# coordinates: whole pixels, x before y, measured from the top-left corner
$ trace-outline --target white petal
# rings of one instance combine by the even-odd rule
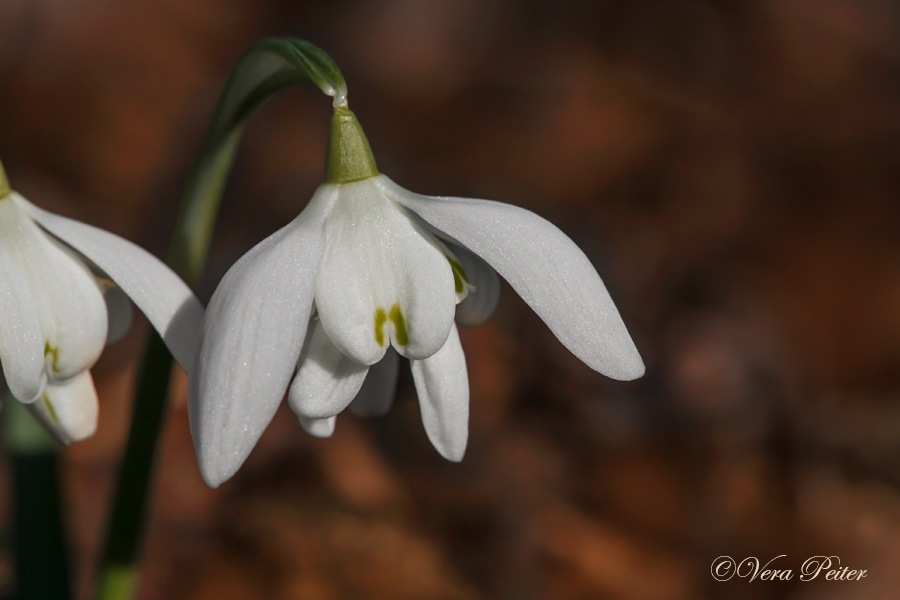
[[[386,351],[382,360],[370,367],[364,382],[356,397],[349,406],[349,410],[354,414],[361,417],[382,416],[388,413],[394,401],[399,369],[399,354],[391,348]]]
[[[310,315],[317,272],[324,246],[323,222],[334,200],[334,194],[322,193],[320,188],[301,215],[248,252],[228,271],[212,297],[201,327],[200,338],[189,379],[189,414],[192,434],[201,473],[210,487],[216,487],[233,475],[244,461],[273,416],[288,387],[302,348]]]
[[[423,423],[429,439],[440,454],[447,459],[456,462],[461,461],[464,455],[468,437],[469,389],[466,364],[457,329],[454,324],[446,344],[438,353],[427,359],[411,361],[412,372],[421,410]]]
[[[18,197],[18,201],[25,207],[33,219],[48,231],[82,254],[104,271],[136,304],[163,338],[176,361],[186,370],[190,364],[203,312],[202,307],[187,285],[168,267],[157,258],[133,243],[101,229],[45,211],[27,202],[24,198]]]
[[[316,321],[309,343],[308,351],[289,389],[288,398],[292,410],[300,417],[305,418],[322,419],[335,416],[346,408],[356,395],[365,380],[368,367],[349,359],[337,349],[328,337],[319,321]]]
[[[128,298],[122,290],[114,285],[101,285],[103,296],[107,309],[108,325],[107,338],[106,343],[111,344],[121,339],[129,331],[133,318],[133,312],[132,305]]]
[[[43,273],[47,278],[36,291],[46,345],[45,368],[50,381],[64,381],[92,367],[101,354],[107,340],[108,322],[106,307],[101,289],[90,270],[73,252],[41,232],[41,236],[47,241],[48,251],[44,258]]]
[[[326,438],[331,437],[334,431],[336,422],[336,416],[321,419],[313,418],[308,418],[300,416],[299,421],[301,425],[306,432],[314,437],[321,438]]]
[[[48,384],[38,400],[28,405],[30,412],[60,444],[69,445],[90,437],[96,431],[98,419],[98,400],[94,385],[89,371],[84,371],[78,375],[60,384]]]
[[[508,204],[478,199],[426,197],[405,190],[384,176],[374,178],[393,199],[412,210],[431,225],[448,235],[485,260],[502,276],[545,322],[564,345],[590,367],[614,379],[629,380],[640,377],[644,372],[643,362],[608,292],[593,266],[576,244],[551,223],[531,212]]]
[[[98,283],[84,262],[71,251],[49,236],[35,224],[24,209],[25,200],[13,192],[9,199],[0,201],[0,232],[11,260],[18,262],[23,276],[22,284],[30,287],[44,342],[45,370],[50,380],[63,381],[91,367],[99,357],[107,338],[107,318],[105,305]]]
[[[0,360],[7,385],[12,395],[22,402],[32,402],[39,398],[46,382],[44,367],[44,342],[35,301],[32,296],[31,288],[15,255],[10,252],[7,235],[3,228],[5,218],[4,209],[9,205],[9,201],[0,201]]]
[[[322,186],[339,190],[339,198],[326,226],[327,244],[316,288],[316,305],[325,331],[339,350],[357,362],[371,365],[381,359],[389,342],[403,355],[412,358],[424,358],[438,351],[446,340],[454,314],[455,296],[452,271],[449,263],[433,242],[431,235],[411,219],[404,209],[390,200],[369,179],[337,186]]]
[[[455,320],[458,325],[469,326],[480,325],[489,318],[494,311],[499,300],[500,290],[500,282],[496,271],[482,259],[464,247],[448,242],[464,271],[468,283],[471,287],[467,295],[456,307]]]

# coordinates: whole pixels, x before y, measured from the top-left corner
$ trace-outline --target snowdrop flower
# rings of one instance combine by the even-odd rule
[[[206,310],[189,383],[189,416],[200,468],[205,481],[214,488],[232,476],[248,456],[285,395],[304,428],[315,436],[329,436],[334,429],[335,416],[349,406],[359,414],[380,414],[390,408],[399,355],[409,358],[426,433],[439,453],[451,461],[462,460],[468,436],[469,392],[465,360],[455,321],[468,325],[484,321],[498,302],[498,272],[544,321],[564,345],[593,369],[622,381],[642,376],[644,365],[600,277],[582,251],[554,225],[527,210],[488,200],[420,196],[404,189],[377,171],[369,145],[355,116],[344,104],[335,109],[326,159],[326,179],[297,218],[250,250],[225,275]]]
[[[123,336],[131,323],[130,297],[164,338],[170,350],[182,366],[189,365],[203,309],[188,287],[163,263],[139,247],[106,231],[41,210],[11,189],[0,164],[0,359],[6,384],[13,397],[26,404],[31,412],[61,444],[70,444],[91,436],[97,428],[98,400],[89,370],[96,362],[105,344]]]

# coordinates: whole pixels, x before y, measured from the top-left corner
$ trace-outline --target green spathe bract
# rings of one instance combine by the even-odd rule
[[[369,143],[354,113],[345,104],[335,108],[331,123],[325,163],[325,183],[332,184],[343,184],[370,178],[379,174]]]

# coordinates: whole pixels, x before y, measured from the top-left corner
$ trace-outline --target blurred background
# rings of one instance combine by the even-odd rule
[[[442,460],[426,440],[408,368],[402,370],[396,405],[388,417],[369,421],[342,414],[333,439],[312,440],[284,405],[239,474],[215,491],[200,480],[188,429],[184,374],[175,373],[150,508],[141,599],[623,599],[890,598],[900,589],[900,56],[900,5],[890,0],[365,0],[290,2],[286,0],[1,0],[0,5],[0,152],[14,188],[40,206],[111,230],[162,255],[197,146],[230,66],[247,43],[262,35],[295,35],[317,43],[337,61],[348,80],[350,104],[365,128],[382,172],[415,192],[492,198],[526,207],[553,221],[584,249],[606,282],[647,364],[647,376],[633,383],[612,382],[579,363],[505,283],[498,311],[484,326],[461,331],[471,380],[471,434],[466,460],[456,465]],[[309,84],[280,94],[251,119],[228,187],[200,297],[206,302],[226,269],[249,248],[298,214],[322,178],[330,102]],[[64,515],[77,597],[88,599],[116,466],[126,438],[136,365],[147,326],[141,316],[127,338],[107,350],[93,371],[102,405],[96,437],[61,452]],[[760,558],[796,572],[790,582],[713,581],[709,565],[719,555]],[[831,555],[869,575],[860,582],[798,581],[801,563],[814,555]],[[13,525],[8,459],[0,462],[0,519],[6,540]],[[15,592],[13,554],[0,550],[0,594]]]

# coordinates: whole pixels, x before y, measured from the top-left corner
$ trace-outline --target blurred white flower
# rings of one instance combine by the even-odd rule
[[[28,408],[60,443],[70,444],[91,436],[97,427],[98,403],[90,371],[105,345],[125,334],[131,321],[130,297],[162,335],[179,364],[188,367],[203,309],[188,287],[163,263],[139,247],[106,231],[41,210],[10,189],[0,164],[0,359],[8,391]]]
[[[469,390],[465,360],[454,320],[465,325],[479,324],[493,312],[499,293],[498,272],[544,321],[565,346],[592,368],[620,381],[642,376],[644,365],[600,277],[582,251],[555,226],[526,209],[487,200],[422,196],[403,189],[377,170],[366,139],[353,113],[341,106],[335,110],[326,164],[326,180],[297,218],[253,248],[229,270],[214,293],[204,318],[189,384],[189,413],[201,474],[213,488],[231,477],[245,460],[273,416],[286,391],[290,405],[307,431],[320,437],[332,434],[336,415],[348,407],[360,414],[382,414],[390,408],[397,374],[397,354],[409,358],[427,436],[441,455],[452,461],[462,460],[468,437]]]

